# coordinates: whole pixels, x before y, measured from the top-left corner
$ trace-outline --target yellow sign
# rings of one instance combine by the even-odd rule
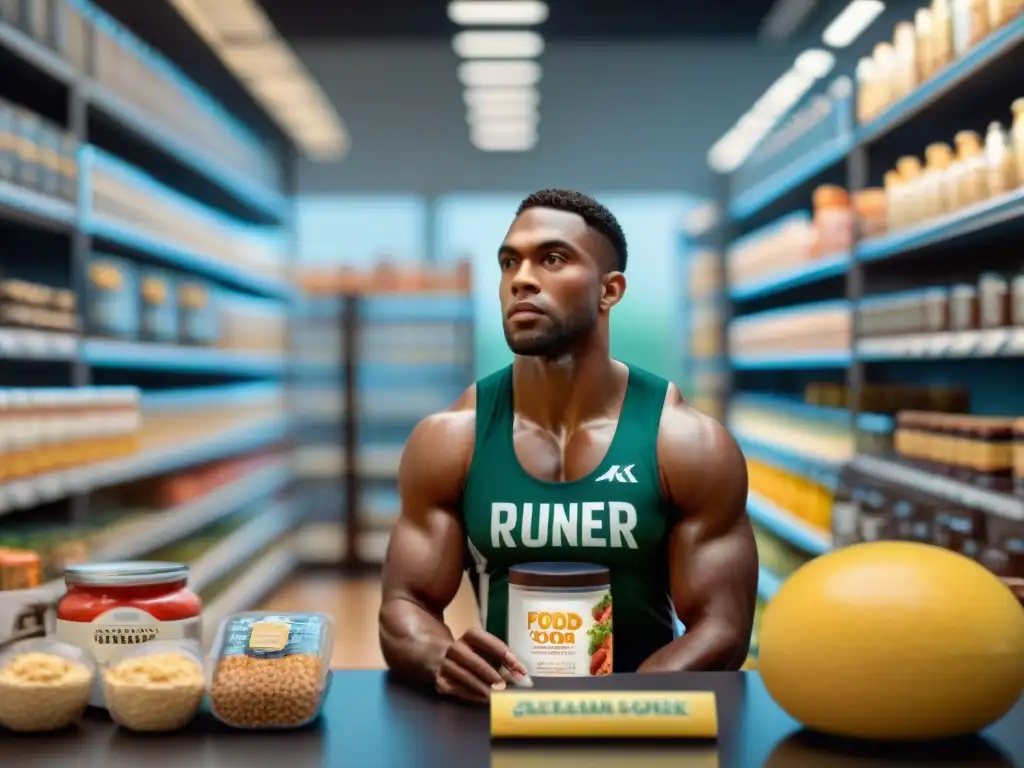
[[[716,739],[718,726],[715,694],[711,692],[650,691],[642,692],[565,692],[521,690],[494,692],[491,697],[491,735],[493,739],[571,738]]]

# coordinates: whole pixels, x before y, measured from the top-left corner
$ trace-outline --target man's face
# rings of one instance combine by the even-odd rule
[[[533,208],[525,211],[514,220],[499,250],[498,258],[502,273],[499,291],[506,342],[515,355],[559,357],[571,351],[575,345],[592,331],[597,322],[602,294],[602,279],[610,246],[576,214],[545,208]]]

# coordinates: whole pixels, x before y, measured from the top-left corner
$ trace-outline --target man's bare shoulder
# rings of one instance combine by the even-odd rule
[[[412,431],[403,452],[399,481],[404,485],[419,485],[426,482],[436,485],[460,488],[469,470],[475,441],[476,411],[476,385],[469,388],[449,407],[429,415],[422,419]]]

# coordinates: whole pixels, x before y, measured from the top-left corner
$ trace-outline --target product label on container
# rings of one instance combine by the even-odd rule
[[[147,612],[134,608],[116,608],[102,614],[90,622],[78,622],[58,619],[56,623],[56,639],[79,647],[90,653],[99,667],[104,668],[116,663],[124,654],[145,643],[156,640],[201,640],[201,621],[199,617],[174,621],[159,621]],[[101,676],[97,676],[97,680],[90,698],[90,705],[104,707]]]
[[[228,624],[222,647],[219,652],[219,656],[246,655],[257,658],[275,658],[300,654],[320,656],[325,653],[328,638],[323,621],[317,615],[303,614],[280,616],[270,614],[261,617],[249,616],[234,617]]]
[[[606,590],[579,592],[534,592],[511,587],[509,593],[508,637],[510,649],[525,665],[532,677],[582,677],[611,674],[612,669],[612,612],[611,593]]]

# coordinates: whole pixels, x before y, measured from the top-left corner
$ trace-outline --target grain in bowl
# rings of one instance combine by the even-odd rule
[[[86,709],[95,675],[95,666],[87,654],[77,647],[47,639],[37,639],[18,644],[7,650],[0,658],[0,725],[14,731],[29,732],[53,731],[66,727],[76,722]]]
[[[334,633],[332,620],[324,614],[285,614],[248,613],[230,616],[221,623],[213,648],[211,662],[210,699],[212,712],[220,721],[232,727],[252,729],[276,729],[301,727],[315,720],[320,712],[326,692]]]
[[[122,658],[103,672],[105,699],[110,716],[118,724],[130,730],[141,732],[166,732],[183,728],[191,722],[200,706],[205,692],[205,679],[201,651],[197,643],[188,641],[154,641],[145,644]]]

